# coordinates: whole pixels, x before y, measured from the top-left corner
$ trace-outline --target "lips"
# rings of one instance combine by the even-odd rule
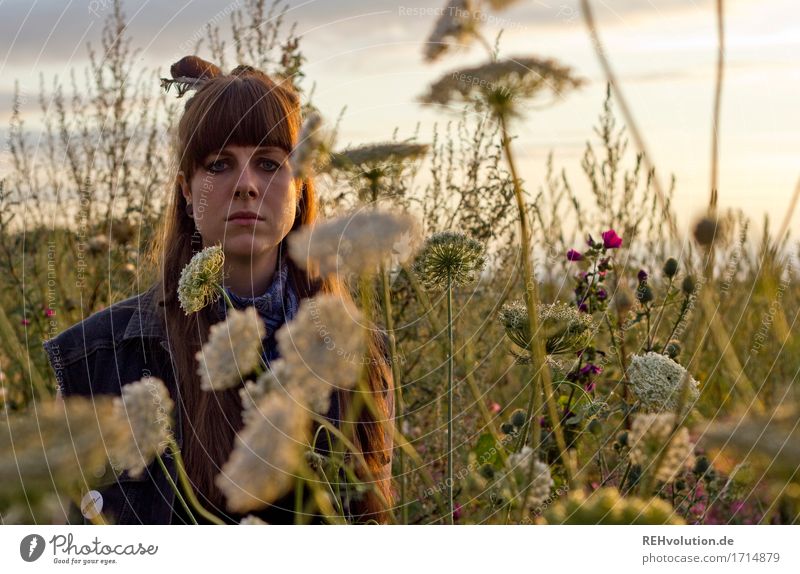
[[[258,220],[263,222],[264,218],[258,214],[254,212],[248,211],[238,211],[233,213],[228,217],[228,221],[240,220],[244,221],[251,220]]]

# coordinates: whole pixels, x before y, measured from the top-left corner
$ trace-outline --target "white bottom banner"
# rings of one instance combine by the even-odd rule
[[[270,526],[0,526],[0,562],[4,572],[71,572],[86,571],[116,573],[162,572],[166,569],[195,567],[203,572],[254,569],[263,572],[423,573],[438,570],[444,572],[507,572],[506,568],[515,567],[514,572],[541,572],[549,568],[562,572],[777,572],[800,572],[800,526],[539,526],[318,526],[314,527]]]

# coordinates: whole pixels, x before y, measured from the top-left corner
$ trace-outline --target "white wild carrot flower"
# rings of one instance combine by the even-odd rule
[[[198,363],[198,373],[201,378],[201,388],[205,391],[220,391],[240,385],[244,377],[258,366],[262,350],[262,340],[266,335],[266,328],[255,308],[251,306],[243,310],[229,309],[227,319],[211,326],[208,339],[196,356]]]
[[[639,414],[634,417],[628,437],[628,442],[630,446],[630,459],[633,464],[640,465],[645,472],[656,470],[651,466],[654,465],[661,452],[665,447],[675,421],[675,415],[671,413]],[[668,482],[674,480],[681,470],[694,464],[694,445],[690,442],[688,429],[681,427],[671,441],[669,447],[660,464],[656,476],[657,480]]]
[[[221,473],[215,479],[215,483],[226,497],[227,508],[231,511],[242,513],[260,509],[273,502],[289,491],[294,483],[297,472],[304,459],[303,454],[307,448],[309,422],[306,410],[287,395],[280,393],[269,393],[257,404],[258,416],[252,417],[237,436],[233,450]]]
[[[510,117],[522,115],[516,103],[521,99],[533,99],[544,93],[549,93],[556,98],[560,97],[568,91],[582,85],[583,81],[572,75],[571,68],[558,64],[555,60],[523,56],[453,71],[444,76],[430,86],[429,91],[420,98],[422,103],[443,105],[476,104],[482,107],[487,107],[498,117]]]
[[[541,304],[537,306],[538,323],[540,331],[537,336],[545,339],[545,350],[548,355],[552,355],[576,352],[590,343],[593,332],[593,321],[591,315],[581,312],[577,307],[560,302],[550,304]],[[499,320],[504,327],[507,335],[512,342],[522,348],[526,348],[531,338],[527,309],[524,303],[520,301],[514,301],[503,306],[499,314]]]
[[[360,311],[352,304],[334,295],[324,294],[302,301],[296,317],[281,327],[275,335],[282,361],[286,364],[281,368],[287,379],[286,390],[296,399],[302,399],[313,411],[323,414],[327,413],[331,393],[338,389],[351,389],[357,384],[362,364],[362,358],[366,345],[366,333]]]
[[[647,410],[656,412],[667,411],[674,411],[677,407],[681,396],[684,377],[686,377],[688,386],[688,394],[684,409],[689,409],[699,396],[698,382],[679,364],[665,355],[654,352],[649,352],[643,355],[634,355],[628,368],[627,373],[633,392]]]
[[[517,481],[521,493],[527,486],[528,490],[525,507],[529,508],[537,506],[549,497],[554,485],[548,465],[536,459],[533,464],[533,469],[530,485]],[[511,454],[508,458],[507,462],[511,470],[520,480],[528,480],[528,470],[531,456],[535,456],[532,448],[526,445],[520,452]]]
[[[128,471],[132,477],[139,477],[150,463],[165,450],[171,435],[171,421],[174,404],[162,380],[155,377],[145,377],[139,381],[123,385],[120,396],[113,399],[116,416],[130,426],[132,440],[122,449],[117,452],[115,462]]]
[[[179,302],[187,315],[199,311],[219,298],[223,276],[224,254],[221,246],[217,245],[204,249],[195,255],[181,272],[178,289]]]
[[[293,260],[303,268],[316,267],[322,275],[376,273],[379,265],[391,259],[401,263],[412,255],[408,245],[413,244],[417,235],[416,221],[410,215],[379,211],[363,211],[354,214],[335,218],[312,226],[306,226],[289,236],[289,253]]]

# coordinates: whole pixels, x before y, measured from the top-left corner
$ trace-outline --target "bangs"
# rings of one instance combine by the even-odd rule
[[[201,110],[206,110],[190,129],[186,150],[194,170],[211,153],[230,145],[255,146],[275,146],[289,154],[294,147],[299,127],[298,111],[279,85],[268,86],[254,77],[239,77],[220,83],[194,96],[202,101],[191,103]]]

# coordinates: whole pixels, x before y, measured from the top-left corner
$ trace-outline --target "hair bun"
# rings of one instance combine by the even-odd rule
[[[222,71],[219,67],[196,56],[185,56],[171,66],[170,71],[173,78],[183,78],[210,79],[221,75]]]

